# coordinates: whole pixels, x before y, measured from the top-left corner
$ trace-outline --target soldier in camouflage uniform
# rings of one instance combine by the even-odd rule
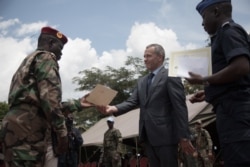
[[[212,151],[212,147],[213,143],[210,136],[209,132],[206,129],[202,128],[202,124],[201,120],[198,120],[195,124],[195,132],[194,136],[195,138],[195,142],[196,152],[194,153],[195,161],[194,167],[211,167],[213,166],[212,161],[213,156]]]
[[[67,132],[64,115],[62,113],[63,107],[61,103],[62,94],[58,60],[61,58],[63,46],[67,43],[67,38],[63,34],[56,30],[49,27],[45,27],[41,29],[41,33],[38,39],[38,49],[25,58],[16,72],[13,77],[10,88],[8,101],[10,108],[3,120],[3,145],[6,167],[30,167],[57,166],[57,158],[55,158],[52,147],[52,139],[51,135],[53,130],[56,137],[57,144],[57,148],[54,149],[56,153],[62,153],[66,151],[68,141]],[[92,106],[83,99],[68,101],[65,106],[72,111],[81,111],[83,107],[87,107]]]
[[[114,123],[114,119],[113,117],[109,117],[107,120],[107,122],[109,129],[105,132],[104,136],[103,147],[103,151],[99,162],[102,166],[107,167],[121,167],[121,155],[122,151],[121,147],[122,143],[122,138],[121,134],[119,130],[113,127]]]
[[[197,166],[196,165],[196,159],[193,154],[188,154],[184,153],[181,149],[181,147],[179,147],[180,151],[179,149],[180,162],[181,162],[179,166],[184,167],[199,167]],[[190,127],[189,130],[191,135],[190,136],[190,140],[193,146],[197,145],[196,144],[196,140],[195,142],[196,139],[195,134],[196,136],[196,131],[194,127]]]

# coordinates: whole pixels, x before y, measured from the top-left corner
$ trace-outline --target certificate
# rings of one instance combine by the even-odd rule
[[[189,72],[191,72],[199,74],[204,77],[205,76],[211,75],[212,71],[211,62],[211,47],[205,47],[207,48],[203,48],[194,50],[190,50],[174,52],[170,55],[169,62],[169,76],[182,77],[190,77],[188,73]]]
[[[87,101],[96,105],[102,105],[106,106],[106,105],[110,104],[110,103],[117,94],[117,91],[111,89],[103,85],[97,84],[96,86],[90,93],[86,98]]]

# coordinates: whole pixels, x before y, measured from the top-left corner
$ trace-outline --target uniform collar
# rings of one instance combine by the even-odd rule
[[[219,27],[215,33],[215,34],[210,35],[210,38],[212,38],[216,36],[218,31],[222,28],[231,23],[234,22],[232,19],[227,19],[229,20],[224,21],[220,27]]]

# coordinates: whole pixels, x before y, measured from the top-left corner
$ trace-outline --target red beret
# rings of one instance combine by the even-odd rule
[[[41,34],[48,34],[53,36],[60,40],[63,44],[66,44],[67,42],[68,41],[66,36],[57,30],[50,27],[43,27],[41,30]]]

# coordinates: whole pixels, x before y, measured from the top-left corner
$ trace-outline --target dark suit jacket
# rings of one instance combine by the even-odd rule
[[[150,87],[148,98],[146,95],[147,75],[139,79],[131,97],[125,101],[117,105],[118,111],[117,115],[120,115],[139,107],[140,109],[139,134],[140,140],[147,141],[153,146],[159,146],[177,144],[180,138],[189,138],[188,121],[188,115],[186,103],[186,99],[184,91],[184,87],[182,83],[180,78],[176,77],[168,77],[168,70],[162,67],[155,77],[153,82]],[[144,135],[146,130],[147,137]]]

